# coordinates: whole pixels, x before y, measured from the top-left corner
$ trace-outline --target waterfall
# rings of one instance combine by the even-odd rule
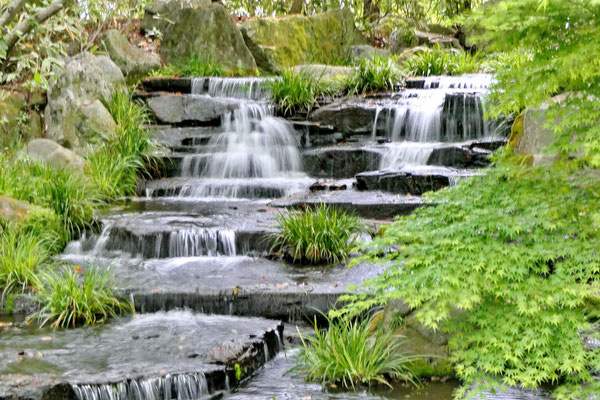
[[[206,78],[196,78],[192,80],[192,94],[201,95],[208,95],[214,97],[225,97],[250,100],[268,100],[270,93],[265,84],[265,83],[277,78],[260,78],[256,77],[228,78],[208,77]]]
[[[168,257],[185,257],[214,256],[218,255],[231,256],[236,254],[235,236],[235,232],[228,230],[199,229],[201,230],[183,230],[171,233],[169,238]]]
[[[429,159],[432,152],[439,144],[436,143],[399,142],[401,143],[393,143],[386,146],[386,151],[380,161],[379,168],[380,170],[393,169],[398,169],[406,166],[421,165],[425,165]]]
[[[192,374],[181,374],[167,375],[160,377],[129,380],[111,384],[73,384],[72,386],[76,395],[79,400],[171,400],[175,399],[182,400],[196,400],[209,393],[207,380],[203,373],[194,373]]]

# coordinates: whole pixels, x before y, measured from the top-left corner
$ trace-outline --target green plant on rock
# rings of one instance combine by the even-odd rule
[[[196,54],[192,54],[189,58],[179,62],[169,64],[158,70],[151,72],[149,76],[158,77],[170,76],[191,77],[209,77],[236,76],[243,75],[243,71],[239,71],[236,69],[228,69],[222,65],[203,58]]]
[[[348,93],[353,94],[359,93],[361,94],[374,91],[392,90],[396,84],[400,82],[403,76],[402,72],[398,66],[394,57],[374,57],[360,60],[354,72],[350,74],[346,80],[345,86]]]
[[[344,387],[353,389],[358,385],[367,385],[373,383],[380,383],[390,386],[389,379],[408,381],[416,384],[414,377],[410,370],[409,366],[414,357],[404,354],[402,350],[402,337],[394,334],[391,330],[385,329],[370,319],[346,319],[336,320],[328,319],[328,328],[320,329],[315,322],[315,335],[304,337],[300,335],[303,344],[295,369],[306,375],[308,380],[319,381],[325,384],[340,384]]]
[[[149,168],[157,167],[157,158],[153,155],[158,148],[146,126],[149,122],[148,109],[141,103],[132,98],[132,93],[125,90],[117,90],[106,105],[117,124],[117,130],[100,148],[87,156],[88,167],[87,172],[95,186],[106,200],[110,200],[136,193],[138,176],[147,174]]]
[[[314,264],[323,263],[340,263],[346,260],[353,245],[361,228],[361,224],[356,216],[325,205],[319,205],[301,212],[291,212],[286,215],[281,215],[278,220],[279,233],[273,235],[272,239],[273,243],[272,250],[292,257],[294,261],[310,262]]]
[[[460,51],[453,49],[443,49],[438,45],[433,48],[421,51],[415,54],[406,61],[404,65],[411,75],[422,76],[445,75],[457,75],[480,72],[483,70],[483,55],[479,53],[472,54],[465,51]]]
[[[319,86],[319,82],[308,73],[301,72],[297,72],[292,69],[287,69],[281,72],[280,79],[275,79],[267,83],[267,87],[271,94],[271,98],[285,114],[290,114],[296,111],[310,111],[317,103],[317,99],[321,92]]]
[[[386,229],[361,260],[391,263],[383,274],[366,282],[363,291],[344,300],[354,300],[342,313],[358,313],[393,299],[401,299],[416,310],[417,319],[427,327],[453,333],[449,345],[457,374],[466,384],[457,396],[462,397],[471,384],[483,381],[530,387],[554,383],[566,384],[563,391],[571,384],[590,384],[590,390],[599,388],[589,371],[600,367],[600,350],[587,351],[580,336],[600,314],[600,260],[597,255],[600,244],[600,181],[587,171],[563,168],[497,167],[480,176],[462,181],[455,187],[430,194],[427,200],[438,205],[421,209],[412,215],[400,218]]]
[[[73,327],[80,325],[88,325],[100,323],[124,313],[133,312],[133,306],[127,301],[115,294],[113,287],[113,278],[110,270],[103,272],[92,269],[80,274],[78,267],[65,267],[62,271],[48,272],[41,272],[39,290],[34,299],[42,306],[41,310],[31,317],[40,320],[42,326],[49,324],[53,329]]]

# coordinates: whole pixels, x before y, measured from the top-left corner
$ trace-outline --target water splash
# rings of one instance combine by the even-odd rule
[[[426,165],[434,149],[440,145],[436,143],[399,142],[401,143],[392,143],[386,146],[386,150],[380,161],[379,168],[380,170],[393,169],[399,169],[407,166],[422,165]]]
[[[73,384],[72,386],[76,395],[79,400],[171,400],[175,399],[182,400],[196,400],[209,393],[207,380],[203,373],[195,373],[193,374],[181,374],[167,375],[160,377],[129,380],[111,384]]]

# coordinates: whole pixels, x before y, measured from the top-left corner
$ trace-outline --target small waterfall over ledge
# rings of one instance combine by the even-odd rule
[[[372,133],[373,139],[393,142],[386,146],[386,151],[380,162],[380,169],[398,169],[406,166],[425,165],[434,149],[445,143],[454,143],[503,136],[503,121],[488,120],[484,118],[485,111],[484,96],[493,81],[491,75],[478,74],[453,77],[447,76],[439,76],[415,79],[409,82],[409,89],[394,95],[388,100],[380,103],[377,107]]]
[[[201,398],[209,393],[207,380],[203,373],[194,373],[192,374],[181,374],[167,375],[160,377],[140,379],[134,379],[112,384],[73,384],[72,386],[76,395],[79,400],[171,400],[175,399],[186,400],[195,400]]]
[[[276,78],[197,78],[192,81],[192,92],[196,95],[207,95],[213,97],[231,97],[242,100],[234,111],[228,113],[222,117],[222,132],[209,140],[207,147],[209,152],[184,156],[179,175],[189,178],[202,178],[199,182],[183,186],[177,193],[178,197],[229,198],[257,197],[256,189],[263,180],[269,180],[268,184],[277,186],[287,180],[307,177],[303,172],[302,160],[298,149],[299,143],[291,124],[284,120],[275,116],[274,109],[267,101],[268,91],[265,86],[265,82]],[[283,190],[296,190],[291,187]]]

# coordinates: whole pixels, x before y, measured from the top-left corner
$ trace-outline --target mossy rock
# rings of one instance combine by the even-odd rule
[[[160,58],[156,55],[145,51],[133,45],[128,41],[127,37],[117,30],[108,30],[103,35],[101,39],[101,48],[107,52],[113,62],[120,68],[127,80],[131,82],[143,77],[152,71],[161,67]]]
[[[176,63],[196,55],[205,60],[248,74],[254,74],[257,69],[255,59],[246,45],[240,31],[226,9],[221,5],[216,3],[197,8],[179,9],[170,16],[174,22],[165,29],[161,46],[161,55],[170,63]]]
[[[0,89],[0,147],[9,146],[23,139],[37,138],[42,136],[41,116],[36,112],[30,109],[28,102],[29,93]]]
[[[448,352],[447,346],[433,343],[423,336],[415,329],[405,324],[400,330],[399,333],[404,336],[403,350],[409,355],[416,358],[410,363],[410,368],[416,378],[447,377],[454,377],[455,373]]]
[[[339,64],[344,62],[348,59],[350,46],[367,44],[366,40],[355,26],[353,16],[349,10],[337,10],[311,16],[293,15],[281,18],[274,17],[253,19],[243,22],[240,26],[248,46],[255,54],[256,61],[271,58],[274,65],[281,69],[298,65],[315,63],[322,64]],[[268,69],[272,67],[259,63],[259,68]],[[271,53],[272,57],[265,53],[266,49]]]
[[[516,117],[511,129],[511,133],[508,144],[513,149],[517,147],[519,143],[523,136],[523,131],[524,127],[523,123],[524,117],[524,113],[522,113]]]

